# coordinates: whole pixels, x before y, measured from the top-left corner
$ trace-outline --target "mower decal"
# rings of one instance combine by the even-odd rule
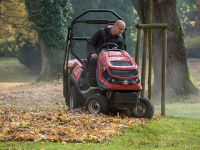
[[[76,80],[77,81],[79,81],[80,76],[82,72],[82,69],[78,64],[73,70],[72,74],[73,76]]]
[[[113,69],[125,70],[128,69],[128,70],[132,69],[136,69],[138,68],[136,64],[133,59],[132,59],[128,53],[124,52],[104,52],[101,54],[101,58],[103,61],[103,58],[108,66],[106,67]],[[132,66],[114,66],[109,62],[111,61],[130,61],[132,64]]]
[[[123,57],[123,52],[108,52],[108,57],[112,57],[118,55],[116,56]]]

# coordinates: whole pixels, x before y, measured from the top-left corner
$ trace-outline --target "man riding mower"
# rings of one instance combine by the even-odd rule
[[[115,16],[122,21],[123,19],[118,15],[114,12],[110,10],[88,10],[77,17],[73,20],[68,30],[67,43],[64,60],[63,69],[63,91],[66,103],[70,109],[74,109],[85,106],[85,111],[89,111],[89,113],[101,113],[106,114],[110,112],[116,113],[119,112],[123,112],[128,113],[132,117],[141,118],[145,118],[152,119],[154,112],[154,108],[152,104],[148,99],[139,97],[140,92],[142,88],[140,82],[139,73],[137,65],[130,55],[126,51],[126,46],[124,51],[118,44],[114,43],[107,42],[98,48],[96,53],[91,53],[88,48],[87,59],[83,59],[74,53],[73,46],[74,48],[74,40],[87,42],[91,41],[90,37],[74,37],[74,32],[73,28],[74,24],[78,23],[95,24],[108,24],[107,28],[111,24],[116,23],[116,21],[107,20],[103,19],[89,20],[80,20],[78,19],[90,12],[106,12],[111,13]],[[90,59],[92,54],[96,54],[96,75],[91,78],[88,62]],[[69,60],[69,53],[77,59]],[[125,40],[125,30],[121,35]],[[92,83],[94,78],[95,84]],[[122,27],[120,25],[119,29]],[[105,31],[100,31],[101,33]]]

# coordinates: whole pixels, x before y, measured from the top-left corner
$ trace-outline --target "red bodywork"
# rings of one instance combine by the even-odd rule
[[[125,77],[115,76],[110,73],[109,69],[120,70],[129,70],[138,69],[138,68],[135,62],[128,53],[124,51],[125,52],[112,51],[108,51],[106,52],[102,52],[99,57],[98,62],[98,66],[100,66],[100,63],[104,64],[103,65],[103,70],[99,67],[98,68],[98,73],[99,79],[102,83],[106,85],[107,88],[112,89],[141,89],[141,83],[140,83],[133,85],[118,85],[107,82],[103,76],[104,71],[107,69],[109,74],[114,77],[124,79],[130,79],[135,78],[139,76],[139,72],[136,76],[129,77]],[[70,60],[68,66],[74,68],[72,74],[77,81],[79,80],[81,74],[83,69],[80,67],[82,66],[80,62],[77,61],[79,60],[74,59],[76,60]],[[109,62],[111,61],[130,61],[132,64],[132,66],[114,66]]]
[[[73,75],[77,82],[78,81],[79,81],[80,76],[83,70],[81,67],[82,67],[82,64],[76,59],[72,59],[74,60],[69,60],[68,63],[68,67],[72,69],[73,69],[72,75]]]
[[[104,84],[105,84],[107,88],[112,89],[141,89],[141,85],[140,83],[135,85],[118,85],[110,83],[105,80],[103,76],[103,72],[107,69],[110,75],[114,77],[124,79],[128,79],[135,78],[139,76],[139,72],[136,76],[130,77],[125,77],[115,76],[110,73],[109,69],[120,70],[127,70],[138,69],[137,65],[136,64],[129,54],[126,52],[102,52],[98,60],[98,65],[100,65],[100,63],[101,61],[105,69],[101,70],[100,67],[98,69],[99,76],[99,80]],[[130,61],[132,64],[132,66],[114,66],[109,62],[111,61]]]

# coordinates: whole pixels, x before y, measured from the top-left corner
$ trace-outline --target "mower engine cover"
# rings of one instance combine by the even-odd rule
[[[122,90],[129,89],[142,89],[140,81],[139,76],[138,68],[135,62],[131,57],[126,51],[122,50],[115,51],[115,50],[110,49],[108,50],[103,50],[98,56],[98,65],[97,70],[98,68],[98,74],[97,81],[100,86],[104,89],[120,89],[118,90],[124,89]]]

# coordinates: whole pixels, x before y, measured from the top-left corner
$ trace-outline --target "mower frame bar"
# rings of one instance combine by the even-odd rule
[[[75,21],[86,14],[90,12],[109,12],[115,15],[118,19],[123,20],[120,16],[113,11],[112,10],[104,9],[92,9],[85,11],[85,12],[78,16],[72,21],[71,25],[72,27],[75,23]],[[94,23],[97,24],[99,23]],[[106,24],[108,23],[103,23]],[[100,24],[102,24],[101,22]]]
[[[94,20],[90,20],[92,19],[88,20],[78,20],[73,23],[81,23],[94,24],[109,24],[117,22],[116,21],[102,20],[104,19],[100,20],[102,19]]]

